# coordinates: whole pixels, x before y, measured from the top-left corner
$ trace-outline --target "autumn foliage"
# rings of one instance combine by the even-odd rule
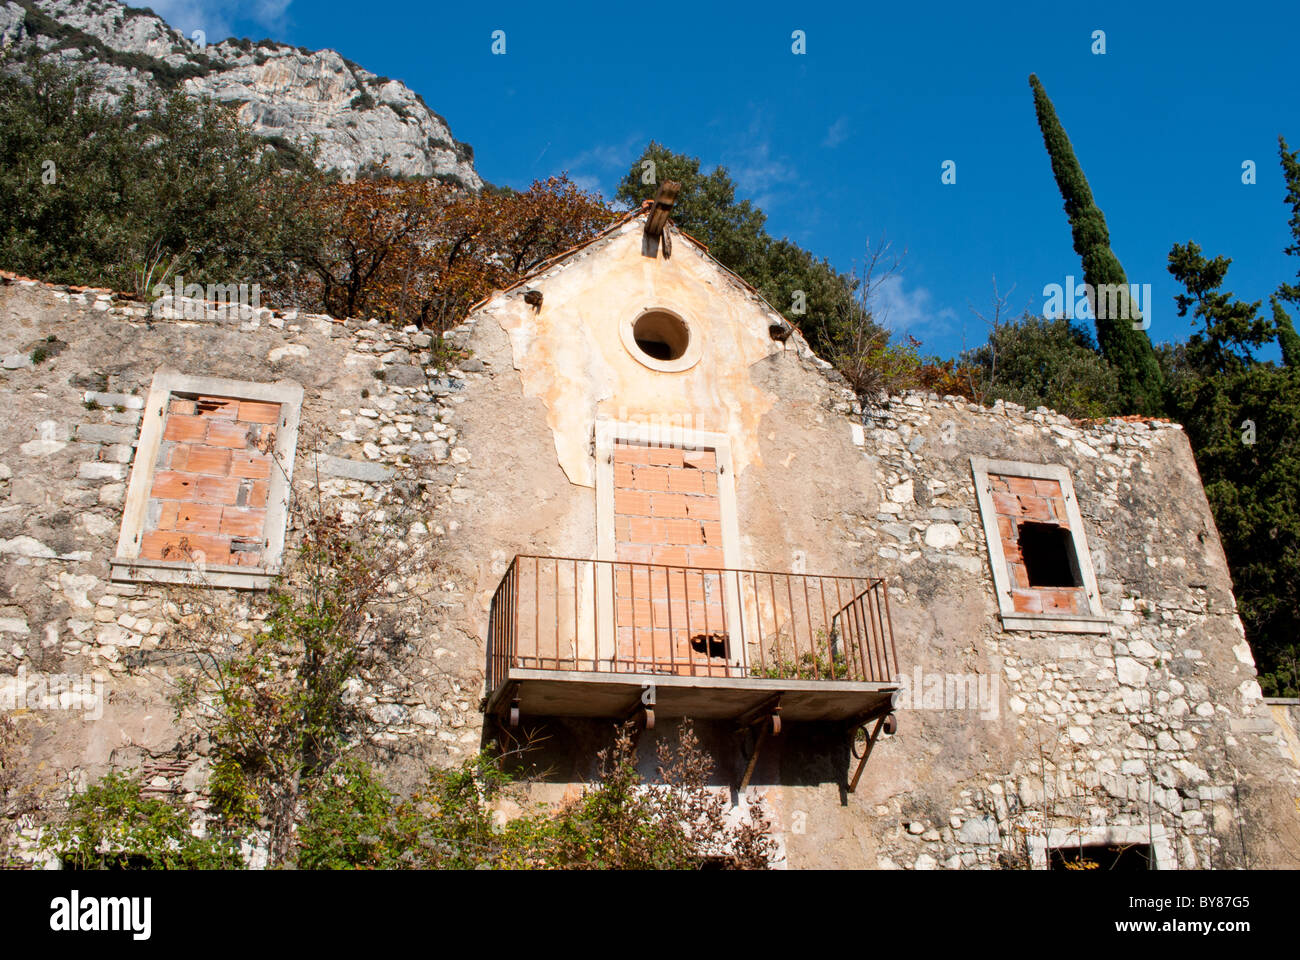
[[[302,255],[309,280],[297,299],[315,303],[321,311],[340,317],[368,317],[442,331],[460,321],[471,305],[494,289],[509,286],[541,262],[593,236],[617,216],[598,195],[582,191],[565,176],[535,182],[527,192],[489,189],[474,195],[435,181],[371,179],[314,186],[314,205],[324,224],[325,242]]]

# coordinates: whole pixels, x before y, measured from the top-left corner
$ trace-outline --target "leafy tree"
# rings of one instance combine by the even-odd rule
[[[659,183],[674,181],[681,184],[672,213],[674,224],[708,246],[712,255],[725,265],[751,282],[766,279],[768,247],[773,243],[765,230],[766,215],[747,200],[736,200],[735,186],[727,170],[720,166],[707,174],[701,172],[699,159],[674,152],[652,140],[622,180],[615,194],[616,198],[634,208],[656,195]]]
[[[235,828],[261,826],[270,831],[269,862],[275,866],[288,861],[302,799],[345,753],[348,738],[366,725],[362,712],[346,695],[347,683],[357,676],[369,640],[377,628],[372,608],[385,590],[392,568],[352,535],[337,513],[323,512],[305,516],[292,567],[270,593],[264,630],[244,639],[238,652],[221,660],[215,657],[209,670],[183,683],[177,699],[178,710],[191,711],[210,741],[213,763],[210,787],[214,813]],[[229,624],[203,621],[184,625],[196,651],[210,645],[210,638],[228,635]]]
[[[407,849],[403,841],[405,831],[397,827],[398,798],[382,784],[368,765],[354,760],[344,760],[336,766],[311,795],[298,835],[299,852],[296,865],[305,869],[391,869],[407,865],[409,861],[402,859]]]
[[[290,501],[292,537],[283,570],[265,596],[242,599],[248,610],[213,603],[203,585],[174,589],[179,611],[170,641],[191,652],[204,668],[181,681],[174,701],[180,719],[196,724],[207,740],[213,768],[208,786],[212,816],[232,831],[263,830],[269,835],[268,862],[272,867],[292,862],[294,834],[308,797],[382,725],[355,695],[363,676],[376,683],[385,683],[409,651],[405,641],[408,619],[419,617],[427,599],[418,589],[418,573],[432,568],[427,546],[412,546],[397,534],[420,516],[421,499],[399,482],[381,506],[356,517],[342,515],[337,504],[300,487]]]
[[[760,810],[758,816],[732,826],[727,819],[728,801],[707,785],[713,764],[688,725],[682,728],[676,748],[659,745],[659,784],[644,784],[636,769],[634,743],[628,726],[621,727],[611,748],[601,753],[601,777],[600,784],[558,815],[554,824],[551,863],[567,869],[698,869],[712,863],[732,869],[765,869],[775,849]]]
[[[707,174],[700,171],[700,159],[671,151],[653,140],[621,181],[615,198],[634,208],[655,195],[661,182],[672,180],[682,184],[673,208],[673,223],[708,247],[711,255],[758,290],[775,309],[800,328],[814,350],[828,358],[846,353],[872,323],[856,293],[860,286],[853,276],[838,273],[825,259],[820,260],[788,239],[775,240],[765,231],[766,215],[747,200],[737,200],[735,186],[726,168],[719,166]],[[803,305],[796,304],[795,291],[803,291]],[[873,332],[884,333],[877,325]]]
[[[298,866],[310,869],[432,869],[525,868],[544,865],[537,845],[543,834],[536,821],[523,816],[502,827],[491,806],[510,785],[510,779],[485,752],[450,770],[432,769],[423,788],[405,800],[388,791],[367,764],[343,761],[311,796],[299,837]]]
[[[0,72],[0,261],[7,267],[53,281],[107,285],[148,297],[153,285],[182,273],[187,283],[258,283],[267,288],[281,284],[293,268],[288,251],[306,247],[319,232],[308,211],[295,202],[297,184],[319,177],[308,157],[286,170],[278,153],[240,124],[231,108],[193,99],[178,91],[163,98],[138,100],[135,91],[127,92],[115,107],[94,102],[92,80],[41,60]]]
[[[1095,291],[1102,285],[1115,285],[1121,288],[1118,317],[1103,316],[1107,311],[1094,296],[1092,303],[1100,348],[1117,373],[1125,412],[1155,414],[1162,410],[1162,375],[1149,339],[1144,331],[1134,328],[1132,324],[1140,318],[1127,297],[1127,281],[1123,268],[1109,246],[1109,235],[1104,216],[1095,203],[1091,191],[1068,138],[1041,84],[1034,74],[1029,79],[1033,93],[1038,121],[1071,227],[1075,252],[1081,257],[1085,282]]]
[[[409,304],[409,284],[394,281],[395,264],[400,261],[418,261],[425,257],[430,226],[451,202],[451,190],[434,181],[406,181],[375,179],[329,184],[315,191],[312,199],[329,231],[326,243],[303,253],[303,262],[318,285],[311,295],[325,312],[342,317],[375,315],[387,317]]]
[[[1276,332],[1276,337],[1281,351],[1283,363],[1287,366],[1293,368],[1300,368],[1300,334],[1296,333],[1290,317],[1282,307],[1276,296],[1270,298]]]
[[[1001,399],[1032,408],[1042,405],[1074,418],[1096,418],[1114,413],[1118,390],[1117,372],[1098,351],[1087,328],[1071,320],[1038,318],[1026,313],[1019,321],[998,324],[991,331],[986,344],[962,354],[961,361],[971,372],[974,392],[982,399]]]
[[[1185,346],[1187,363],[1202,376],[1240,371],[1253,363],[1253,350],[1274,338],[1274,327],[1259,315],[1260,301],[1249,303],[1234,300],[1232,293],[1219,291],[1232,260],[1221,256],[1207,261],[1197,243],[1190,241],[1185,245],[1175,244],[1170,253],[1168,270],[1184,287],[1186,292],[1175,296],[1179,317],[1186,316],[1188,308],[1193,308],[1193,315],[1202,322],[1202,327],[1194,331]]]
[[[76,869],[229,869],[245,867],[238,839],[226,833],[197,837],[191,832],[188,811],[178,804],[159,798],[143,798],[139,780],[125,774],[110,773],[81,793],[75,794],[68,800],[68,810],[61,822],[47,831],[41,839],[42,850],[58,855],[65,867]]]
[[[473,195],[433,181],[381,179],[332,184],[317,192],[316,205],[327,226],[328,242],[302,258],[317,282],[315,295],[326,312],[342,316],[377,316],[395,323],[411,323],[441,331],[461,320],[471,305],[494,289],[510,285],[544,260],[594,235],[615,216],[598,196],[583,192],[564,176],[534,183],[527,192],[488,189]]]
[[[566,174],[543,181],[535,181],[527,191],[499,190],[467,198],[459,212],[464,221],[457,237],[477,238],[492,259],[500,258],[507,277],[513,279],[522,276],[544,261],[595,235],[612,221],[615,215],[598,194],[586,193],[570,181]]]

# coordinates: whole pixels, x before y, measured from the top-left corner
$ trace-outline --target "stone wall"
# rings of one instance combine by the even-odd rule
[[[879,462],[881,507],[875,531],[863,531],[864,550],[900,589],[896,620],[913,625],[900,634],[926,638],[912,664],[921,674],[989,674],[989,689],[1001,691],[995,708],[963,713],[913,687],[899,736],[884,744],[872,762],[881,764],[864,800],[894,827],[877,831],[880,861],[919,867],[1014,861],[1021,840],[1054,829],[1092,843],[1134,843],[1165,834],[1155,845],[1160,866],[1215,867],[1296,862],[1296,767],[1264,705],[1233,598],[1223,556],[1185,435],[1175,424],[1138,420],[1083,424],[1046,412],[999,405],[989,412],[960,401],[907,397],[866,428],[863,442]],[[968,458],[971,453],[1002,459],[1065,464],[1072,477],[1110,630],[1107,636],[1000,631]]]
[[[465,498],[463,465],[469,458],[456,425],[466,386],[483,366],[473,361],[440,373],[429,366],[431,338],[416,331],[314,316],[204,307],[215,319],[186,320],[183,302],[160,312],[104,291],[61,288],[5,276],[0,292],[0,336],[6,416],[0,427],[0,577],[0,674],[11,701],[19,679],[26,681],[16,707],[29,767],[54,794],[92,781],[112,768],[142,769],[154,790],[174,792],[202,808],[205,745],[177,724],[169,698],[175,678],[194,668],[170,631],[181,609],[174,587],[109,580],[135,444],[150,383],[158,369],[258,382],[293,380],[306,388],[295,468],[300,492],[320,491],[350,518],[390,523],[392,536],[415,550],[455,536],[456,524],[440,518],[439,504]],[[375,745],[401,749],[399,768],[414,778],[430,763],[453,763],[478,750],[481,653],[472,639],[445,634],[418,612],[413,623],[392,624],[403,642],[391,676],[357,692],[380,728]],[[435,611],[453,610],[461,599],[453,578],[433,565],[403,587],[435,595]],[[213,589],[213,596],[233,609],[237,628],[256,629],[244,593]]]
[[[1086,423],[1003,404],[987,410],[953,398],[907,395],[866,414],[797,338],[750,357],[729,388],[756,403],[734,419],[745,461],[736,478],[743,566],[886,577],[902,679],[898,734],[881,739],[854,794],[845,789],[853,760],[843,732],[789,729],[763,746],[746,799],[763,800],[789,866],[955,867],[1035,865],[1045,843],[1151,843],[1163,868],[1300,864],[1300,773],[1260,696],[1221,550],[1185,436],[1175,425],[1141,420]],[[0,552],[3,556],[0,674],[102,676],[102,717],[69,708],[20,711],[29,763],[67,790],[116,767],[143,767],[155,789],[174,791],[202,809],[204,745],[175,724],[167,698],[171,676],[187,667],[167,639],[175,613],[166,587],[108,581],[143,402],[156,369],[258,382],[293,380],[306,390],[295,473],[362,519],[391,525],[394,540],[428,548],[434,561],[409,585],[432,598],[402,626],[392,675],[358,691],[381,727],[375,748],[390,748],[393,781],[408,787],[424,765],[456,763],[498,733],[479,713],[490,597],[514,554],[595,556],[597,511],[580,438],[557,433],[597,412],[553,411],[544,373],[520,370],[516,305],[498,298],[449,335],[471,358],[438,370],[428,335],[368,323],[265,311],[188,321],[97,291],[75,291],[7,277],[0,291],[0,383],[8,415],[0,426]],[[1106,634],[1059,634],[1002,629],[971,468],[971,456],[1065,465],[1072,478],[1109,627]],[[556,800],[593,776],[609,723],[528,718],[551,738],[538,765],[553,771],[534,794]],[[721,786],[735,785],[753,747],[722,725],[701,725]],[[653,769],[650,746],[675,728],[666,722],[642,739],[647,772]],[[692,250],[680,243],[673,259],[688,265]],[[629,415],[654,414],[650,400]]]

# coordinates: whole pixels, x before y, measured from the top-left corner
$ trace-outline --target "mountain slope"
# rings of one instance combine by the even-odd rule
[[[296,143],[319,142],[321,165],[349,176],[378,169],[396,176],[430,176],[478,190],[484,184],[473,167],[473,148],[454,139],[446,121],[403,83],[373,74],[331,50],[312,51],[270,41],[229,40],[202,46],[183,36],[150,10],[130,7],[112,0],[0,0],[0,44],[21,56],[55,57],[93,72],[109,100],[121,95],[128,87],[181,88],[188,93],[238,105],[240,117],[257,135]]]

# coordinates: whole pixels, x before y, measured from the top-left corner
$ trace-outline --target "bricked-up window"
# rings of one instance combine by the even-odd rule
[[[615,562],[612,579],[595,597],[602,621],[600,656],[655,666],[657,672],[688,672],[704,658],[724,672],[741,664],[742,644],[729,642],[724,625],[740,620],[734,592],[725,591],[723,570],[737,567],[738,531],[729,439],[725,435],[674,427],[599,421],[596,425],[596,486],[598,558]]]
[[[1080,514],[1068,471],[1062,466],[1009,461],[993,461],[972,456],[972,467],[1002,621],[1005,628],[1070,632],[1107,632],[1108,620],[1104,617]]]
[[[712,450],[640,444],[617,441],[613,448],[616,551],[615,559],[681,566],[722,568],[725,564],[722,547],[721,507],[718,494],[716,453]]]
[[[151,560],[184,559],[187,552],[201,553],[208,565],[262,567],[266,545],[267,502],[275,434],[281,414],[281,404],[201,395],[188,396],[173,392],[164,417],[163,435],[157,456],[140,551],[141,558]]]
[[[691,659],[684,645],[705,657],[726,660],[729,655],[727,640],[722,631],[725,618],[721,569],[725,566],[716,451],[649,444],[619,440],[613,447],[616,560],[647,566],[619,567],[616,574],[620,660],[658,660],[688,670]],[[699,573],[676,572],[673,568],[701,568]]]
[[[302,391],[299,385],[282,381],[268,384],[186,376],[163,370],[156,375],[146,408],[132,472],[118,549],[112,565],[114,579],[165,581],[251,588],[264,586],[279,568]]]

